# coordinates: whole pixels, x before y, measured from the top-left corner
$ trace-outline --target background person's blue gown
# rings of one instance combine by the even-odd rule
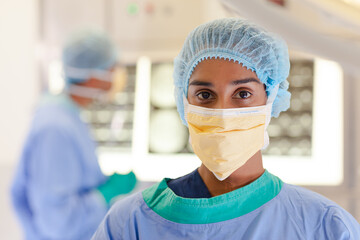
[[[41,103],[36,112],[23,151],[22,155],[12,187],[12,197],[14,208],[25,230],[26,239],[89,239],[95,231],[108,209],[105,201],[102,196],[95,188],[106,181],[106,177],[101,173],[95,153],[95,144],[91,139],[88,127],[81,121],[77,107],[70,99],[64,96],[53,97],[47,96]]]
[[[302,240],[307,239],[330,240],[360,239],[360,226],[352,216],[333,202],[315,193],[299,187],[283,183],[280,179],[266,171],[259,179],[244,187],[222,195],[210,198],[186,198],[178,196],[168,186],[169,178],[140,193],[135,194],[119,202],[112,207],[99,227],[93,238],[101,240],[112,239],[132,240],[139,239],[153,240],[166,239],[176,240],[185,239],[203,240],[208,239],[217,240],[231,239],[258,240],[262,239],[277,240],[281,239]],[[181,186],[171,187],[182,193]],[[185,194],[194,194],[194,188]],[[188,181],[178,181],[178,183],[188,183]],[[194,178],[185,175],[185,179]],[[174,186],[174,179],[169,183]],[[196,171],[191,174],[198,174]]]

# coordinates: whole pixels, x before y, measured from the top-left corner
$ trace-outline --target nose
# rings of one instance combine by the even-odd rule
[[[233,102],[232,100],[231,102],[231,99],[223,97],[219,97],[216,102],[214,106],[213,107],[217,109],[224,109],[233,108],[237,108],[237,107]]]

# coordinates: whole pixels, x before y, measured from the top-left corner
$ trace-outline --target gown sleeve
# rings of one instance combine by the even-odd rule
[[[92,240],[103,240],[120,239],[120,238],[116,236],[119,235],[119,229],[122,229],[120,228],[114,228],[118,230],[115,233],[113,227],[116,225],[117,225],[113,214],[107,214],[104,219],[99,226],[92,238]]]
[[[329,207],[325,213],[324,217],[322,222],[318,224],[315,236],[315,239],[328,239],[345,240],[360,239],[360,225],[349,213],[342,209],[337,207]]]
[[[156,227],[155,222],[149,223],[142,209],[143,199],[142,194],[143,193],[139,192],[118,201],[112,205],[110,209],[96,231],[91,240],[107,240],[136,239],[153,239],[154,236],[145,236],[141,237],[139,232],[139,228],[145,229],[145,232],[149,231],[149,228],[153,228]]]
[[[107,207],[97,190],[90,189],[82,184],[82,175],[88,174],[80,159],[82,155],[78,150],[76,141],[71,137],[73,136],[62,129],[50,128],[42,131],[34,137],[31,149],[27,168],[29,177],[28,188],[29,203],[33,212],[33,221],[38,231],[39,231],[50,239],[78,239],[89,231],[95,232],[98,225],[106,213]]]

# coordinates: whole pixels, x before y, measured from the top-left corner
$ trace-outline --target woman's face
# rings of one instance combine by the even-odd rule
[[[259,80],[255,73],[238,63],[231,61],[220,59],[209,59],[199,63],[194,70],[189,80],[188,95],[188,100],[190,104],[203,107],[220,109],[231,108],[253,107],[258,106],[265,105],[267,100],[267,96],[264,85]]]

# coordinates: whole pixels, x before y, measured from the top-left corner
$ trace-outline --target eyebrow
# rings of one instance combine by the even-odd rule
[[[189,87],[190,85],[199,86],[213,86],[213,85],[212,83],[198,80],[196,80],[192,81],[190,84],[189,82]]]
[[[243,84],[251,82],[255,82],[260,84],[262,83],[258,80],[254,78],[245,78],[247,79],[236,80],[231,82],[232,85],[236,85]],[[209,82],[199,80],[195,80],[190,83],[189,82],[189,87],[190,85],[199,86],[206,86],[210,87],[214,85],[213,84]]]
[[[262,83],[258,80],[254,78],[245,78],[247,79],[236,80],[232,82],[232,85],[236,85],[243,84],[251,82],[255,82],[260,84]]]

